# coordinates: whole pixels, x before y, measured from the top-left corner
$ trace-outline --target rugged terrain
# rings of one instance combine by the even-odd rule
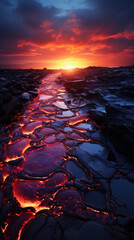
[[[40,70],[32,69],[24,70],[18,69],[14,70],[14,69],[10,70],[6,69],[0,69],[0,123],[2,127],[3,123],[5,125],[9,124],[13,118],[15,116],[20,112],[27,103],[27,101],[37,96],[38,94],[38,87],[40,83],[42,78],[48,73],[53,72],[51,71],[46,69]]]
[[[0,185],[1,183],[0,198],[0,239],[11,240],[38,240],[42,239],[51,240],[87,240],[91,239],[100,240],[130,240],[134,238],[134,207],[133,203],[134,195],[134,161],[133,163],[134,131],[133,125],[134,109],[133,93],[134,85],[134,67],[126,68],[97,68],[77,69],[74,71],[64,71],[47,75],[42,80],[38,90],[38,95],[33,99],[30,98],[23,110],[12,122],[1,129],[2,134],[0,138],[1,156]]]

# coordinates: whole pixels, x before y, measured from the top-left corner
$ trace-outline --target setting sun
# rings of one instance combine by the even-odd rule
[[[83,68],[89,66],[87,65],[91,63],[89,61],[88,64],[83,60],[85,59],[69,58],[65,59],[61,58],[62,59],[52,60],[52,61],[47,64],[49,64],[49,68],[52,68],[53,65],[55,65],[55,69],[61,69],[72,70],[76,68]]]
[[[73,65],[69,65],[65,68],[69,70],[74,69],[74,66]]]
[[[79,64],[77,60],[75,59],[70,59],[72,58],[68,59],[65,59],[60,61],[59,64],[62,69],[72,70],[73,69],[79,66]]]

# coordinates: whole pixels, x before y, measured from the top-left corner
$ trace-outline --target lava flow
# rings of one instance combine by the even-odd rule
[[[5,155],[3,164],[1,166],[4,181],[2,187],[4,195],[2,215],[2,227],[3,235],[6,240],[20,240],[43,239],[44,234],[49,234],[53,225],[57,228],[60,235],[61,230],[57,221],[62,225],[62,221],[68,216],[81,221],[95,221],[102,224],[106,223],[115,224],[116,219],[113,214],[116,203],[112,203],[110,199],[110,190],[107,183],[103,183],[101,169],[103,163],[102,157],[106,155],[108,151],[102,143],[92,138],[92,134],[99,132],[96,126],[87,114],[82,114],[79,110],[79,104],[77,107],[73,104],[68,103],[68,97],[65,88],[57,84],[55,80],[61,75],[59,73],[49,75],[43,79],[39,89],[39,95],[30,103],[21,116],[19,116],[16,122],[11,124],[7,129],[10,138],[4,147],[3,151]],[[48,223],[51,217],[52,224]],[[96,172],[98,167],[99,164],[99,173]],[[59,236],[54,239],[61,239]],[[49,233],[47,229],[49,224]]]

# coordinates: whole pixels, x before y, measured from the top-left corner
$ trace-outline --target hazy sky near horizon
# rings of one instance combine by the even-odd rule
[[[33,67],[34,68],[43,68],[41,67],[56,68],[65,67],[69,64],[74,66],[83,67],[91,65],[102,66],[109,66],[130,65],[134,64],[134,1],[130,0],[62,0],[53,1],[55,0],[0,0],[0,67],[12,68],[16,67],[25,68]]]

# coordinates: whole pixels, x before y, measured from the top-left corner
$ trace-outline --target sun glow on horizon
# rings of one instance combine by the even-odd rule
[[[69,65],[65,67],[64,68],[64,69],[71,70],[75,68],[73,65]]]
[[[58,69],[72,70],[76,68],[82,68],[87,67],[87,65],[83,59],[70,58],[68,59],[59,59],[53,62],[53,65],[55,65],[55,68]]]
[[[65,59],[61,65],[61,69],[70,70],[72,70],[79,66],[78,62],[75,61],[77,60],[71,59],[66,59],[66,61]]]

